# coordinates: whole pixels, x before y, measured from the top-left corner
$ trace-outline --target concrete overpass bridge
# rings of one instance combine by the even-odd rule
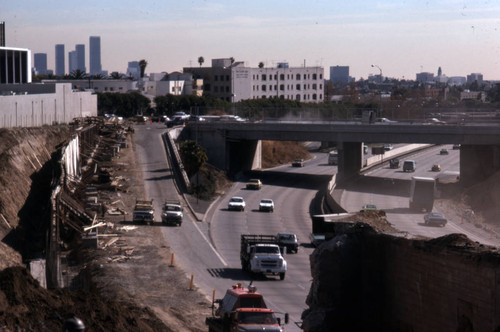
[[[500,126],[488,123],[478,123],[458,125],[444,125],[403,122],[368,124],[357,122],[328,122],[322,121],[306,122],[266,121],[264,122],[197,122],[189,123],[182,132],[183,138],[198,140],[207,151],[209,162],[220,168],[231,172],[259,168],[261,157],[260,140],[307,141],[332,142],[337,144],[339,155],[339,177],[344,178],[357,174],[362,167],[362,143],[412,143],[435,144],[461,144],[460,157],[461,181],[466,185],[485,179],[500,168]]]

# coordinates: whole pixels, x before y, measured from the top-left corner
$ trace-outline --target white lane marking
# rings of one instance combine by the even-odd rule
[[[207,238],[203,233],[196,223],[196,221],[194,221],[190,218],[193,223],[195,227],[198,231],[202,237],[220,260],[224,266],[228,266],[228,265],[221,255],[218,252],[213,246]]]

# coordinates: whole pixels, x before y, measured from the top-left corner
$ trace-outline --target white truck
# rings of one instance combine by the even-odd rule
[[[284,280],[287,269],[287,263],[281,253],[276,236],[272,235],[257,235],[241,234],[241,243],[240,258],[243,270],[246,271],[257,274],[272,275],[279,275],[280,280]],[[282,251],[286,252],[286,248]]]
[[[330,151],[328,155],[328,164],[331,165],[338,165],[338,152],[336,151]]]
[[[163,207],[162,216],[162,223],[168,225],[173,224],[179,226],[182,224],[183,218],[183,210],[181,205],[180,202],[174,201],[166,201]]]

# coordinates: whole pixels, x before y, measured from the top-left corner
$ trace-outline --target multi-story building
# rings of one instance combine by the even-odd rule
[[[101,56],[101,50],[100,37],[98,36],[90,36],[89,39],[89,66],[90,74],[95,75],[100,74],[102,73]]]
[[[139,62],[137,61],[130,61],[132,62],[128,62],[128,65],[126,73],[127,76],[133,78],[131,79],[138,80],[140,77],[140,69]]]
[[[43,75],[47,74],[47,54],[45,53],[35,53],[34,56],[34,70],[35,74],[39,75]]]
[[[64,76],[65,72],[65,48],[64,44],[59,44],[55,45],[55,75],[58,76]]]
[[[77,68],[83,72],[86,72],[85,61],[85,45],[83,44],[78,44],[76,45],[75,46],[76,58],[77,64],[76,62]]]
[[[77,59],[77,55],[76,51],[73,50],[68,53],[68,67],[70,75],[73,71],[74,71],[78,69],[78,65],[77,64],[78,60]]]
[[[0,47],[5,47],[5,22],[0,22]]]
[[[0,84],[8,84],[31,83],[32,79],[31,72],[31,50],[27,49],[6,47],[0,47]]]
[[[469,75],[467,75],[467,84],[471,84],[477,81],[478,84],[482,84],[483,82],[483,75],[480,73],[472,73]]]
[[[333,66],[331,67],[330,68],[330,80],[335,84],[348,84],[349,82],[349,66]]]
[[[324,69],[321,67],[289,67],[287,63],[271,68],[256,68],[246,67],[243,62],[233,62],[233,59],[212,59],[212,67],[208,68],[200,68],[194,67],[184,68],[184,73],[188,72],[193,74],[194,79],[203,78],[204,93],[208,93],[213,96],[219,98],[232,102],[249,99],[279,98],[304,102],[310,102],[317,103],[323,101],[323,93]]]
[[[429,83],[434,82],[434,74],[432,73],[426,72],[416,73],[416,81],[420,82],[421,83]]]

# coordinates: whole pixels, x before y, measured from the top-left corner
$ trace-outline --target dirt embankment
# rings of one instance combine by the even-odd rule
[[[289,164],[291,162],[295,159],[308,159],[311,157],[309,153],[302,143],[298,142],[282,141],[262,141],[262,168],[268,168],[285,164]]]

